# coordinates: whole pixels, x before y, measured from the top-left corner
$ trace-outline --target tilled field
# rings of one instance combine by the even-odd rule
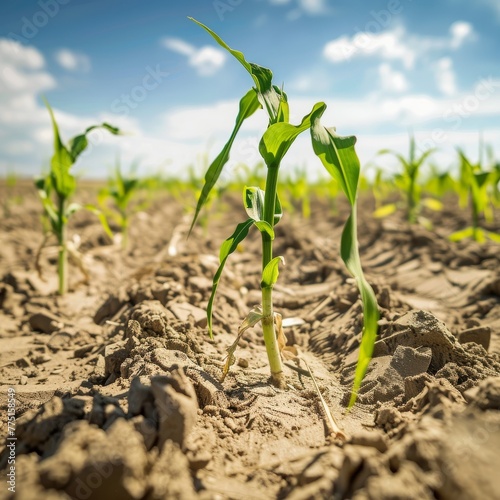
[[[125,253],[106,239],[95,217],[77,214],[69,231],[91,276],[87,284],[77,267],[71,267],[70,292],[65,298],[56,296],[55,247],[47,247],[41,255],[42,279],[32,265],[42,238],[38,202],[28,194],[21,205],[11,207],[11,214],[0,222],[0,356],[2,429],[6,429],[8,388],[14,388],[16,396],[16,493],[9,493],[5,480],[9,452],[2,437],[0,460],[3,479],[0,498],[33,499],[265,499],[270,498],[308,499],[486,499],[497,498],[500,484],[500,254],[498,244],[450,243],[445,236],[466,225],[466,216],[454,207],[433,217],[436,231],[408,227],[397,215],[380,222],[371,218],[372,201],[361,198],[359,231],[361,256],[368,279],[374,286],[381,309],[380,332],[374,356],[354,409],[346,410],[361,333],[361,305],[356,288],[340,260],[338,245],[345,215],[330,214],[322,203],[314,202],[310,221],[287,213],[277,228],[275,255],[284,255],[286,262],[275,290],[275,309],[283,315],[288,345],[295,345],[315,377],[325,400],[345,436],[333,435],[305,364],[285,363],[289,389],[280,391],[269,385],[267,359],[259,327],[247,331],[240,342],[235,362],[223,383],[219,382],[226,350],[234,340],[240,322],[260,299],[260,242],[257,234],[229,259],[215,305],[213,342],[207,335],[205,310],[218,260],[218,246],[244,215],[232,199],[219,203],[220,215],[210,217],[207,229],[197,228],[187,241],[189,218],[176,203],[163,198],[132,219],[131,248]]]

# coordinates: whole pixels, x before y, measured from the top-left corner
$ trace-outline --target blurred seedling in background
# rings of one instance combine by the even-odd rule
[[[336,179],[350,202],[351,212],[343,231],[341,243],[341,256],[350,272],[354,276],[360,291],[363,304],[364,324],[350,405],[354,404],[358,390],[371,358],[376,337],[379,314],[374,292],[364,277],[358,252],[356,200],[360,167],[354,147],[356,140],[354,136],[340,137],[333,128],[325,128],[319,120],[327,107],[323,102],[317,103],[298,125],[289,124],[289,108],[287,96],[283,90],[272,83],[272,72],[268,69],[247,61],[242,53],[232,49],[213,31],[191,18],[214,38],[216,42],[236,58],[252,77],[254,85],[240,100],[239,109],[231,136],[219,154],[208,168],[191,227],[195,224],[200,212],[229,158],[232,145],[244,121],[258,110],[264,108],[269,118],[268,126],[259,143],[259,151],[267,167],[265,189],[255,186],[246,186],[243,191],[243,203],[249,219],[237,225],[233,233],[222,245],[220,251],[220,264],[213,280],[213,286],[207,310],[209,332],[212,337],[212,311],[217,288],[227,259],[247,236],[252,227],[256,227],[262,235],[262,266],[261,283],[262,303],[254,307],[239,328],[237,340],[228,349],[227,361],[223,371],[225,376],[234,360],[234,353],[239,339],[245,330],[261,322],[271,373],[271,382],[278,387],[286,387],[281,355],[294,355],[290,348],[286,348],[286,340],[281,325],[281,315],[274,312],[272,293],[279,274],[279,264],[285,263],[282,256],[273,257],[273,241],[275,237],[275,226],[282,218],[282,207],[277,195],[279,169],[283,158],[299,134],[309,129],[313,149],[330,175]]]
[[[72,138],[67,145],[63,144],[53,112],[48,102],[44,100],[51,118],[54,136],[54,153],[51,160],[49,173],[35,180],[35,185],[44,208],[45,230],[43,243],[38,252],[35,264],[40,273],[39,257],[50,236],[55,236],[58,244],[58,262],[57,266],[58,278],[58,292],[62,295],[66,293],[68,288],[68,252],[67,231],[68,220],[73,214],[82,209],[88,210],[97,215],[106,233],[112,238],[111,231],[102,212],[93,205],[81,205],[77,203],[69,203],[77,187],[76,179],[70,170],[80,155],[88,147],[88,140],[87,136],[93,129],[102,128],[115,135],[120,133],[118,129],[106,123],[89,127],[83,133]]]
[[[423,206],[435,211],[443,210],[441,202],[433,198],[426,198],[422,199],[422,188],[419,182],[419,177],[422,167],[429,156],[434,153],[435,149],[429,149],[423,152],[418,156],[416,150],[415,138],[410,134],[410,139],[409,154],[407,158],[396,151],[385,149],[379,151],[378,155],[392,155],[397,159],[401,166],[401,171],[394,175],[393,179],[394,183],[399,190],[405,197],[405,202],[400,204],[396,203],[392,203],[380,206],[374,211],[374,216],[378,218],[383,218],[397,211],[399,207],[404,207],[406,214],[406,219],[410,224],[414,224],[418,223],[431,229],[432,225],[429,220],[421,216],[421,210]],[[376,178],[376,182],[381,180]]]
[[[442,171],[436,164],[432,163],[429,166],[429,173],[426,179],[423,183],[423,191],[431,195],[432,197],[442,199],[447,195],[458,191],[457,181],[452,177],[449,171]]]
[[[483,167],[482,155],[483,147],[480,143],[480,152],[478,162],[474,163],[469,159],[461,149],[457,149],[460,163],[460,175],[458,186],[460,205],[464,208],[468,205],[471,210],[472,226],[458,231],[449,236],[450,240],[455,241],[459,241],[463,239],[470,238],[482,244],[487,238],[500,243],[500,234],[492,232],[480,227],[480,222],[482,217],[487,222],[493,222],[493,212],[492,208],[495,197],[495,189],[498,189],[498,173],[496,166],[489,170]]]
[[[303,219],[309,219],[311,214],[311,193],[314,189],[314,186],[311,186],[307,178],[307,172],[305,168],[296,168],[292,174],[288,174],[279,184],[278,188],[283,207],[292,213],[298,210],[301,214]]]
[[[116,223],[120,230],[122,249],[126,249],[129,242],[129,235],[130,219],[132,215],[146,208],[151,201],[145,200],[139,203],[137,199],[143,186],[143,182],[137,177],[136,172],[138,165],[133,164],[128,174],[124,174],[119,161],[117,160],[111,176],[108,177],[107,186],[99,191],[98,196],[99,204],[107,217]],[[113,202],[109,208],[109,201]]]
[[[15,189],[18,183],[18,176],[12,171],[8,171],[5,180],[5,194],[2,203],[4,217],[9,217],[11,214],[11,207],[15,204],[19,204],[23,201],[21,195],[15,195]]]

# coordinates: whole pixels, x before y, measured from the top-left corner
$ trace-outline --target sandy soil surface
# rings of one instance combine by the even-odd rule
[[[220,383],[226,348],[233,343],[239,324],[253,306],[260,302],[259,238],[257,233],[229,259],[216,302],[214,318],[215,339],[208,339],[205,310],[218,260],[218,245],[246,215],[234,200],[223,200],[213,207],[206,229],[198,227],[187,241],[189,218],[175,201],[160,196],[150,208],[133,216],[128,252],[108,240],[92,214],[76,214],[69,235],[81,252],[91,279],[86,283],[78,267],[71,267],[70,292],[64,297],[56,296],[56,246],[46,247],[41,256],[43,279],[34,271],[33,260],[42,239],[39,204],[31,192],[26,192],[0,224],[0,415],[3,433],[0,445],[0,497],[24,500],[57,499],[322,499],[499,499],[500,475],[500,254],[498,244],[450,243],[445,236],[468,222],[451,199],[445,212],[432,216],[437,231],[408,227],[398,214],[380,222],[369,217],[373,204],[367,196],[361,197],[360,248],[366,273],[376,292],[381,309],[379,341],[355,408],[346,410],[361,333],[361,306],[356,288],[339,258],[339,242],[346,208],[339,202],[340,216],[315,201],[310,221],[287,213],[277,228],[275,253],[287,259],[275,289],[275,309],[283,315],[288,344],[297,346],[345,437],[333,434],[305,363],[286,362],[288,390],[277,390],[268,383],[268,364],[259,326],[244,333],[228,376]],[[16,406],[15,449],[15,493],[9,492],[6,476],[11,449],[7,445],[8,396],[14,389]]]

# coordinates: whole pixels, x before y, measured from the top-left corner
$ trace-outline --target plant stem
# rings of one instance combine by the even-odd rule
[[[416,212],[417,206],[416,195],[415,190],[416,192],[416,174],[410,176],[410,183],[408,197],[408,221],[411,225],[417,222],[417,216]]]
[[[272,294],[272,287],[262,288],[262,309],[263,313],[262,322],[263,334],[271,372],[271,380],[274,385],[280,388],[284,388],[286,384],[278,345],[274,325],[274,318]],[[279,165],[268,167],[264,203],[264,220],[274,228],[274,223],[275,205]],[[272,243],[272,239],[267,233],[262,232],[262,271],[272,259],[273,254]]]
[[[474,241],[480,241],[479,230],[478,232],[479,226],[479,211],[477,207],[477,204],[473,198],[472,201],[472,231],[473,229],[472,236]]]
[[[58,258],[58,293],[63,296],[67,291],[68,286],[67,265],[67,247],[66,243],[67,229],[65,217],[65,198],[59,198],[58,203],[59,230],[57,235],[59,247]]]
[[[122,250],[126,250],[128,246],[128,242],[129,222],[128,217],[126,213],[125,212],[121,212],[121,231],[122,237],[121,244]]]

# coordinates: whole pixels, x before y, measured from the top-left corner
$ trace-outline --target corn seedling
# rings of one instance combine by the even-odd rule
[[[429,208],[436,210],[440,210],[442,206],[438,200],[421,200],[422,189],[418,182],[419,178],[420,170],[425,161],[436,149],[429,149],[425,151],[418,157],[416,153],[416,146],[414,136],[410,135],[410,140],[409,155],[407,159],[401,154],[395,151],[389,150],[382,150],[377,154],[381,155],[390,154],[396,157],[402,167],[402,171],[394,176],[394,181],[396,185],[406,195],[406,219],[411,225],[419,222],[426,226],[430,225],[428,221],[420,216],[421,206],[425,205]],[[396,211],[398,207],[396,203],[380,206],[374,213],[374,217],[384,217]]]
[[[423,190],[428,193],[434,198],[441,199],[449,193],[456,193],[458,189],[457,184],[455,180],[448,171],[442,171],[434,164],[429,164],[429,175],[423,186]]]
[[[354,147],[356,140],[354,136],[340,137],[333,128],[325,128],[320,120],[326,108],[324,103],[318,102],[297,126],[289,123],[289,108],[287,96],[283,90],[273,84],[271,70],[247,61],[242,53],[232,49],[215,33],[207,27],[191,18],[214,38],[216,42],[238,60],[251,76],[255,85],[241,98],[233,132],[228,141],[208,169],[191,227],[195,224],[200,211],[229,159],[231,148],[243,121],[263,107],[269,116],[269,124],[259,143],[259,151],[267,167],[265,189],[254,186],[245,187],[243,193],[243,203],[248,216],[247,220],[237,225],[236,230],[222,245],[220,251],[220,265],[213,279],[213,286],[207,310],[209,332],[212,337],[212,310],[217,289],[226,261],[254,226],[260,231],[262,240],[262,268],[261,283],[262,303],[252,309],[240,327],[238,337],[247,329],[261,323],[270,367],[272,383],[279,387],[286,386],[281,357],[286,343],[281,327],[281,316],[273,311],[273,288],[279,276],[279,265],[284,260],[282,256],[273,257],[273,241],[275,237],[275,226],[282,218],[282,208],[277,193],[279,172],[281,161],[299,134],[309,130],[313,149],[326,169],[337,181],[350,202],[351,212],[343,231],[341,243],[341,256],[350,272],[356,279],[363,300],[364,326],[350,405],[354,404],[357,393],[371,357],[377,332],[378,308],[374,292],[364,277],[358,252],[356,201],[360,166]],[[228,350],[225,374],[233,362],[238,339]]]
[[[384,178],[384,171],[382,168],[376,167],[375,173],[372,184],[372,190],[375,202],[375,211],[374,213],[375,217],[382,218],[395,212],[397,208],[396,203],[386,204],[387,200],[394,190],[394,183]]]
[[[101,189],[98,195],[99,203],[108,216],[114,220],[120,229],[121,235],[121,244],[123,249],[127,249],[128,241],[130,218],[132,214],[143,209],[148,204],[146,202],[132,206],[132,199],[137,196],[142,183],[134,173],[135,167],[132,168],[132,172],[128,175],[124,175],[121,169],[119,161],[117,162],[112,174],[108,179],[108,184],[105,188]],[[107,202],[109,199],[113,201],[114,210],[107,209]]]
[[[9,171],[5,178],[5,195],[3,201],[3,208],[4,216],[6,217],[10,216],[11,210],[11,206],[15,203],[19,203],[22,197],[18,196],[14,196],[14,191],[18,181],[17,175],[13,171]]]
[[[311,214],[311,205],[310,201],[311,187],[307,179],[307,173],[305,168],[298,168],[292,175],[288,175],[279,186],[280,197],[284,208],[293,212],[298,206],[303,219],[309,219]]]
[[[44,214],[48,224],[48,231],[57,238],[58,246],[58,290],[61,295],[66,293],[68,284],[67,263],[68,259],[67,230],[68,219],[77,211],[84,208],[96,214],[99,218],[108,235],[112,236],[104,215],[94,205],[82,205],[69,202],[76,189],[76,180],[70,169],[88,145],[87,134],[97,128],[104,128],[114,135],[119,134],[119,130],[106,123],[99,125],[88,127],[83,134],[76,136],[65,146],[62,142],[53,112],[49,104],[45,101],[51,118],[54,136],[54,153],[51,162],[49,174],[36,180],[35,184],[44,209]],[[47,237],[46,234],[42,247],[46,243]]]
[[[487,222],[492,222],[493,215],[490,198],[493,194],[495,181],[497,174],[496,170],[488,171],[483,169],[481,160],[481,156],[476,164],[472,163],[462,150],[458,149],[460,164],[459,194],[462,206],[464,206],[469,202],[472,214],[472,226],[458,231],[449,236],[450,240],[455,241],[459,241],[466,238],[471,238],[476,241],[482,243],[488,238],[496,242],[500,242],[500,235],[486,230],[480,227],[480,220],[483,216]]]

